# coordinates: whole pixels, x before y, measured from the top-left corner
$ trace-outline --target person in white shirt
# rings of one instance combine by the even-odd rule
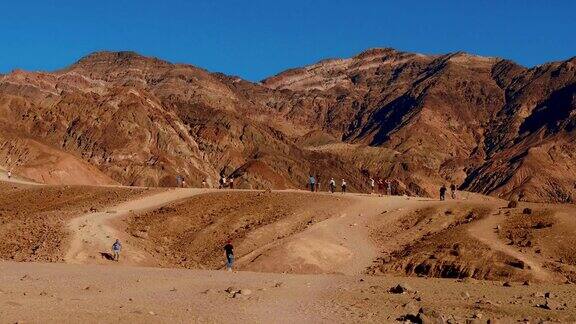
[[[343,178],[342,180],[341,187],[342,193],[345,193],[346,192],[347,184],[345,180]]]
[[[375,189],[375,180],[372,178],[370,178],[370,184],[371,190],[371,194],[373,194]]]
[[[330,189],[329,187],[331,193],[334,193],[336,188],[336,183],[334,179],[335,178],[331,178],[330,183],[329,181],[329,185]]]

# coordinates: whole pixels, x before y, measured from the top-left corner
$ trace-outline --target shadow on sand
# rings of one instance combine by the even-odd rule
[[[114,257],[111,253],[107,252],[100,252],[102,258],[103,258],[110,261],[114,261]]]

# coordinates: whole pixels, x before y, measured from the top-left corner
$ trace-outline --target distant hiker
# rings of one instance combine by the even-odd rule
[[[314,193],[316,186],[316,181],[313,175],[310,175],[309,178],[309,187],[312,193],[313,191]]]
[[[383,179],[378,179],[378,184],[377,182],[378,188],[378,192],[380,196],[381,196],[384,190],[384,184],[382,180]]]
[[[8,170],[7,175],[8,179],[11,179],[12,174],[11,170]]]
[[[318,175],[316,175],[316,186],[315,190],[316,192],[320,191],[320,176]]]
[[[445,196],[447,189],[445,185],[443,184],[440,188],[440,200],[443,201],[445,200]]]
[[[388,179],[386,181],[387,191],[387,195],[391,196],[392,194],[392,181]]]
[[[329,188],[331,193],[334,193],[336,188],[336,183],[334,179],[335,178],[331,178],[330,182],[329,183]]]
[[[372,178],[370,178],[369,183],[370,181],[371,193],[372,194],[373,194],[375,189],[375,180]]]
[[[112,248],[114,256],[113,255],[114,261],[118,262],[119,260],[120,254],[122,247],[122,245],[119,239],[116,239],[116,240],[112,246]]]
[[[456,186],[452,183],[450,186],[451,193],[451,197],[452,199],[456,199]]]
[[[220,184],[219,188],[221,189],[225,188],[227,184],[226,177],[224,176],[222,176],[220,180]]]
[[[229,187],[230,189],[234,189],[234,178],[232,177],[230,177],[229,182]]]
[[[207,183],[206,179],[203,179],[202,184],[203,188],[206,188],[207,187]]]
[[[347,184],[345,180],[343,179],[342,178],[341,187],[342,193],[345,193],[346,192]]]
[[[232,246],[230,239],[224,247],[226,258],[226,269],[229,271],[231,271],[233,266],[234,260],[233,244]]]

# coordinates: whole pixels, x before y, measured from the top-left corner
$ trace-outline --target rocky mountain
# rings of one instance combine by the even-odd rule
[[[441,55],[424,55],[400,52],[392,49],[373,49],[347,59],[326,60],[310,66],[289,70],[257,83],[203,70],[190,65],[174,64],[128,52],[103,52],[91,54],[65,69],[51,73],[14,72],[0,77],[0,165],[39,181],[67,183],[120,183],[130,185],[174,185],[176,175],[184,175],[188,185],[199,185],[204,178],[214,185],[220,175],[233,175],[242,188],[303,188],[308,174],[319,174],[324,186],[330,177],[347,179],[353,190],[366,190],[368,176],[394,179],[395,189],[401,193],[435,196],[439,184],[454,182],[464,189],[506,197],[515,196],[525,200],[573,202],[576,197],[575,118],[576,104],[576,58],[547,64],[528,69],[507,60],[456,53]]]

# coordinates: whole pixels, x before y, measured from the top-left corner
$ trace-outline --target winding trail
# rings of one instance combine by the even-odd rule
[[[542,267],[541,263],[535,258],[527,254],[523,253],[508,245],[507,245],[500,240],[495,230],[499,222],[499,217],[504,217],[493,213],[485,218],[474,223],[474,226],[469,228],[469,232],[472,236],[488,246],[492,249],[503,253],[524,262],[535,279],[544,282],[554,282],[556,278],[552,273]]]
[[[370,231],[375,225],[382,226],[392,223],[404,214],[406,210],[422,205],[422,203],[399,196],[389,196],[381,197],[374,195],[348,194],[344,197],[350,200],[350,205],[332,217],[312,225],[303,231],[282,239],[276,240],[249,253],[238,260],[241,269],[266,272],[323,273],[338,273],[348,275],[355,275],[362,274],[377,258],[380,254],[380,248],[370,239]]]
[[[118,237],[122,242],[123,248],[120,263],[124,265],[136,265],[151,266],[155,265],[154,259],[144,251],[130,244],[130,238],[128,234],[118,230],[118,226],[113,223],[133,212],[141,212],[157,208],[173,202],[200,194],[214,191],[209,189],[170,189],[128,201],[108,208],[101,212],[91,212],[71,220],[68,224],[72,237],[65,259],[65,263],[82,264],[97,264],[110,263],[105,257],[109,252],[113,241]]]

